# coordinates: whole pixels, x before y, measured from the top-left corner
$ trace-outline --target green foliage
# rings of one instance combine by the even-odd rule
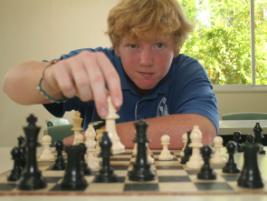
[[[251,56],[250,37],[250,0],[226,0],[222,1],[214,0],[182,0],[181,3],[189,19],[195,23],[195,29],[194,31],[187,40],[182,49],[181,52],[196,58],[205,66],[205,67],[213,84],[252,84]],[[257,84],[267,84],[267,58],[266,54],[267,50],[267,19],[264,18],[263,8],[267,8],[267,4],[266,0],[260,0],[255,6],[255,14],[256,56],[256,80]]]

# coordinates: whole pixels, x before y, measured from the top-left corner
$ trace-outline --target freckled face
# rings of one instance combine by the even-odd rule
[[[121,59],[124,69],[129,78],[133,81],[138,88],[144,90],[149,90],[155,87],[165,76],[168,72],[175,53],[174,49],[175,49],[173,41],[171,38],[161,38],[153,40],[148,42],[141,40],[131,40],[125,37],[124,37],[119,45],[116,49],[117,54]]]

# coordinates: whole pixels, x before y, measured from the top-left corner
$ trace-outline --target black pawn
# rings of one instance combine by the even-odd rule
[[[265,150],[264,149],[262,141],[263,139],[262,131],[263,131],[259,123],[257,122],[253,130],[254,134],[255,142],[256,143],[259,145],[259,154],[266,154]]]
[[[12,158],[14,162],[13,167],[13,169],[12,169],[10,174],[7,179],[9,181],[16,181],[20,179],[23,168],[21,167],[20,160],[20,152],[18,147],[14,147],[11,152]]]
[[[130,171],[128,175],[130,180],[137,181],[148,181],[153,180],[155,176],[151,169],[150,165],[147,160],[147,147],[146,145],[148,141],[147,139],[146,132],[147,126],[148,126],[146,122],[142,120],[141,120],[135,123],[136,131],[136,132],[137,154],[135,162],[133,166],[133,170]]]
[[[82,151],[81,156],[81,166],[82,170],[84,173],[84,175],[91,175],[92,173],[89,167],[88,166],[88,165],[85,159],[85,156],[87,148],[86,148],[85,144],[82,143],[78,146],[80,146]]]
[[[228,157],[228,161],[227,162],[223,168],[223,172],[226,173],[239,173],[240,171],[237,167],[237,166],[234,160],[234,155],[236,147],[235,142],[231,141],[230,140],[227,144]]]
[[[109,137],[107,132],[103,132],[103,135],[100,144],[101,150],[100,155],[102,159],[101,169],[100,170],[98,174],[97,176],[96,174],[95,182],[101,182],[105,183],[112,182],[116,182],[118,181],[117,177],[114,173],[113,169],[110,164],[110,160],[112,143]]]
[[[243,152],[241,144],[241,140],[242,136],[241,137],[241,132],[237,131],[238,132],[234,132],[233,135],[233,139],[237,146],[237,151],[239,152]]]
[[[259,145],[258,144],[253,142],[253,140],[248,139],[244,146],[244,162],[243,167],[241,171],[240,175],[238,179],[238,186],[246,188],[253,188],[251,189],[258,188],[262,188],[264,187],[258,165],[257,158],[257,154],[259,149]]]
[[[20,164],[23,170],[25,168],[26,162],[26,142],[24,137],[23,136],[20,136],[17,138],[18,142],[18,146],[20,154]]]
[[[34,115],[30,115],[27,119],[29,125],[23,128],[26,136],[26,147],[27,145],[26,152],[26,165],[21,179],[19,183],[18,188],[22,190],[28,190],[41,189],[46,187],[46,183],[43,177],[42,176],[41,172],[38,168],[36,157],[36,151],[38,143],[37,144],[38,134],[40,130],[40,127],[36,126],[36,123],[37,119]]]
[[[81,146],[77,145],[73,145],[75,146],[70,146],[65,148],[65,150],[67,154],[67,165],[63,179],[63,180],[61,184],[61,189],[66,190],[83,190],[86,188],[88,184],[84,177],[84,173],[81,166],[82,150]]]
[[[191,131],[188,131],[187,134],[187,142],[184,150],[184,154],[182,158],[181,159],[180,163],[182,164],[186,164],[189,160],[192,154],[192,147],[188,146],[191,144],[191,139],[190,137]]]
[[[58,139],[55,143],[56,153],[57,151],[57,156],[55,162],[52,167],[51,169],[54,170],[64,170],[65,168],[65,163],[63,155],[63,151],[64,147],[63,142],[59,140]]]
[[[210,159],[212,151],[210,147],[207,145],[206,145],[201,148],[201,152],[204,163],[200,170],[201,171],[197,174],[197,178],[199,179],[208,180],[215,180],[216,178],[216,174],[213,170],[210,165]]]

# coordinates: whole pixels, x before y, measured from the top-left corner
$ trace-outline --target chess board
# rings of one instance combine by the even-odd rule
[[[17,186],[18,182],[7,182],[7,176],[9,175],[10,171],[5,172],[0,174],[0,195],[69,195],[67,194],[76,195],[145,195],[199,195],[203,194],[207,195],[242,194],[246,193],[253,194],[267,194],[266,179],[266,174],[262,174],[265,185],[265,187],[261,189],[245,189],[237,186],[237,182],[238,174],[223,174],[221,169],[215,169],[218,179],[207,181],[197,179],[197,172],[188,170],[182,165],[179,162],[178,152],[173,152],[176,158],[171,161],[160,161],[157,159],[160,151],[153,151],[153,157],[156,161],[151,167],[155,173],[155,179],[151,181],[139,182],[130,181],[127,175],[132,166],[134,159],[130,150],[125,152],[126,153],[112,156],[111,163],[115,173],[118,177],[118,182],[114,183],[98,183],[94,181],[96,173],[86,177],[88,185],[85,189],[77,191],[68,191],[60,189],[60,183],[63,179],[64,171],[57,171],[51,170],[52,163],[44,162],[39,162],[39,168],[42,172],[43,177],[46,179],[47,185],[45,189],[30,191],[23,191],[18,189]],[[262,162],[266,156],[262,156],[263,158],[259,158],[259,162],[262,172],[266,162]],[[238,164],[243,160],[237,160]],[[238,156],[239,159],[243,157]]]

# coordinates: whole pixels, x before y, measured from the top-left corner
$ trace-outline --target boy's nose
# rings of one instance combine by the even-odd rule
[[[153,54],[151,49],[149,48],[143,48],[141,51],[140,60],[140,64],[144,66],[151,66],[153,63]]]

